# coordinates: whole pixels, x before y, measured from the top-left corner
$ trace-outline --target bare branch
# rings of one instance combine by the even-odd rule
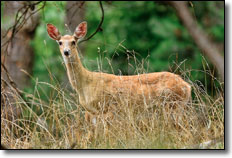
[[[41,2],[42,1],[34,3],[33,4],[29,3],[28,4],[28,5],[21,7],[17,12],[15,17],[15,21],[14,23],[6,32],[2,37],[3,38],[5,38],[9,33],[10,31],[11,33],[11,35],[9,39],[2,44],[1,43],[1,47],[4,47],[6,45],[7,48],[8,46],[8,45],[12,40],[14,38],[15,34],[19,32],[20,30],[24,25],[30,17],[45,7],[46,3],[46,0],[41,7],[36,10],[32,12],[31,13],[29,16],[27,16],[30,9],[35,7],[35,6],[40,4]],[[19,13],[22,12],[21,16],[19,16]],[[22,13],[23,8],[24,10]]]
[[[1,66],[5,72],[8,80],[9,80],[10,83],[8,83],[12,86],[10,87],[13,87],[20,96],[22,96],[22,94],[21,90],[18,89],[16,84],[11,77],[7,69],[3,63],[1,63]],[[3,82],[6,83],[8,82]]]
[[[10,81],[8,82],[1,77],[1,81],[1,85],[3,84],[4,85],[5,85],[10,88],[14,95],[15,94],[16,96],[20,96],[20,97],[23,101],[25,105],[29,106],[29,105],[27,100],[28,99],[23,96],[23,92],[19,89],[18,88],[16,84],[12,79],[7,69],[3,63],[1,63],[1,66],[5,72],[7,77],[7,81],[8,80]],[[4,95],[5,92],[2,92],[1,95],[1,99],[3,94]],[[9,97],[9,95],[6,95],[6,97]],[[2,86],[1,87],[1,91],[2,90]],[[4,106],[3,104],[2,106]],[[2,105],[2,102],[1,103]]]
[[[100,6],[102,14],[101,20],[95,32],[87,38],[79,42],[81,43],[90,39],[98,32],[103,30],[102,29],[101,27],[103,23],[104,19],[104,10],[102,5],[102,1],[99,1]]]

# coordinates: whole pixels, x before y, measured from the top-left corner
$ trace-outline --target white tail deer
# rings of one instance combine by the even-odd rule
[[[144,74],[128,76],[118,76],[101,72],[92,72],[84,68],[79,57],[79,53],[77,50],[77,45],[78,41],[86,35],[87,31],[87,22],[81,22],[77,27],[73,35],[66,35],[62,36],[54,25],[50,24],[47,24],[47,31],[49,36],[59,44],[60,51],[63,57],[67,70],[68,77],[73,89],[75,89],[79,96],[79,101],[82,106],[90,113],[96,115],[109,112],[119,109],[121,105],[117,104],[118,101],[124,100],[132,106],[135,105],[141,108],[145,108],[148,104],[159,104],[163,101],[168,98],[169,101],[173,102],[173,106],[182,106],[186,104],[189,100],[191,96],[191,88],[189,84],[182,79],[177,75],[172,73],[166,72],[159,72]]]

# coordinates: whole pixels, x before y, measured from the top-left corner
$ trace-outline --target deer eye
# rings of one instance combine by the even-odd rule
[[[60,45],[62,45],[62,42],[60,41],[57,43]]]
[[[74,46],[77,44],[75,43],[77,42],[73,41],[70,43]]]

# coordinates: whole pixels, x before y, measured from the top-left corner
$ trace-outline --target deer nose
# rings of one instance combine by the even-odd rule
[[[69,56],[70,54],[70,50],[65,50],[64,53],[65,56]]]

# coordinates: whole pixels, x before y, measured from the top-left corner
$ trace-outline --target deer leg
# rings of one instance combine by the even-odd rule
[[[112,112],[107,112],[107,113],[103,115],[104,123],[104,133],[105,137],[108,137],[109,135],[109,130],[110,126],[112,123],[112,122],[114,115]]]
[[[87,124],[88,128],[87,131],[88,129],[87,139],[88,141],[92,140],[93,136],[94,137],[96,129],[95,130],[97,121],[96,115],[90,113],[86,111],[85,114],[85,120]]]

